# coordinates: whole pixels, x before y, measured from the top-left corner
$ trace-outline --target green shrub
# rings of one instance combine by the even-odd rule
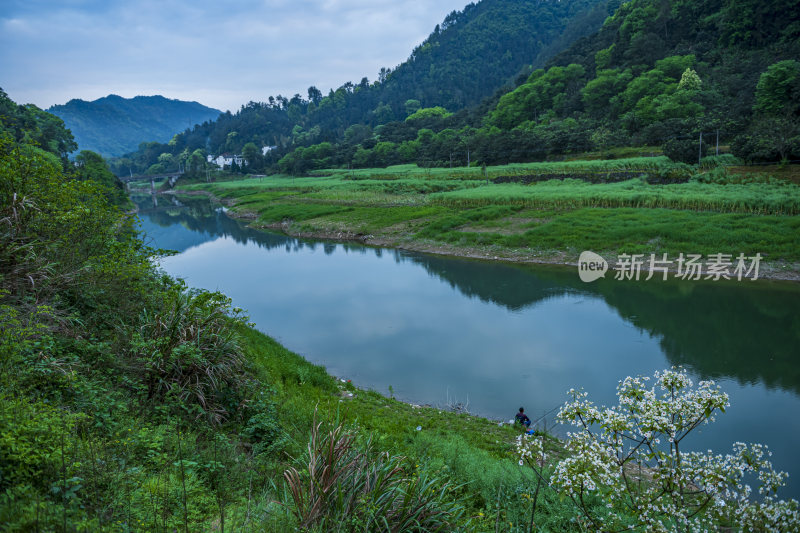
[[[672,139],[664,143],[662,149],[664,154],[672,161],[690,164],[695,164],[699,162],[700,156],[700,148],[697,140],[689,139]],[[702,153],[706,153],[706,147],[703,143]]]
[[[147,399],[162,402],[169,396],[199,407],[199,415],[205,416],[215,425],[229,417],[229,408],[226,404],[226,395],[245,382],[239,338],[234,323],[243,321],[239,310],[232,308],[230,299],[220,293],[194,290],[190,291],[179,285],[167,293],[160,309],[143,313],[138,331],[133,332],[129,349],[129,361],[147,389]]]

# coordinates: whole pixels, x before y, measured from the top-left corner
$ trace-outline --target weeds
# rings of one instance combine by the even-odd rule
[[[292,466],[284,473],[292,500],[292,510],[300,527],[305,529],[318,528],[327,531],[451,531],[461,520],[465,509],[451,497],[452,487],[422,473],[410,472],[404,457],[375,452],[369,440],[359,448],[356,443],[356,434],[345,430],[341,423],[326,433],[321,430],[322,422],[312,424],[307,454],[300,462],[301,472]]]

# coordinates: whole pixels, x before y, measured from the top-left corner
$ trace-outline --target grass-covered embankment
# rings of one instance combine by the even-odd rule
[[[153,264],[153,251],[143,246],[129,217],[108,202],[101,185],[65,177],[59,164],[35,148],[4,143],[0,145],[0,503],[0,530],[14,531],[294,531],[305,517],[295,495],[321,501],[307,526],[310,531],[392,530],[382,519],[388,518],[403,531],[431,530],[522,531],[530,520],[532,473],[518,466],[513,451],[515,429],[472,416],[407,405],[336,379],[251,328],[223,294],[194,291],[163,275]],[[321,438],[337,425],[350,437],[335,442],[348,461],[324,472],[342,472],[322,495],[310,481],[308,447],[314,421],[321,422]],[[537,523],[564,530],[575,530],[574,510],[549,492],[538,499]],[[299,474],[292,485],[283,473],[294,466]],[[324,446],[314,446],[315,458],[324,459]],[[386,483],[363,485],[377,476]]]
[[[230,204],[236,216],[252,219],[253,226],[278,228],[293,235],[359,239],[369,243],[462,255],[567,263],[576,261],[581,251],[589,249],[612,256],[623,253],[716,254],[761,254],[770,267],[761,272],[776,277],[797,275],[800,252],[800,185],[761,174],[730,174],[720,163],[730,163],[721,156],[698,168],[672,163],[664,157],[520,164],[486,168],[424,169],[409,164],[385,169],[332,170],[315,177],[274,176],[183,186],[181,190],[206,192]],[[625,180],[615,181],[621,171]]]

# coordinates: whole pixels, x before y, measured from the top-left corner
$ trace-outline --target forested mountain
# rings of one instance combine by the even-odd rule
[[[167,142],[177,133],[196,124],[216,119],[222,112],[196,103],[164,98],[163,96],[138,96],[128,99],[113,94],[90,102],[74,99],[63,105],[54,105],[47,111],[62,118],[65,124],[71,131],[80,148],[97,152],[105,156],[118,156],[136,149],[141,142],[150,141]]]
[[[570,152],[605,151],[616,146],[657,145],[676,160],[697,161],[700,134],[731,145],[734,153],[749,161],[775,161],[800,155],[800,37],[800,5],[790,0],[763,2],[756,0],[632,0],[628,2],[518,2],[486,0],[453,14],[394,71],[384,71],[378,83],[347,84],[325,97],[312,86],[306,99],[299,95],[251,104],[178,136],[172,145],[149,144],[135,154],[116,163],[116,171],[165,170],[154,163],[191,159],[199,165],[205,152],[242,151],[252,170],[267,169],[296,174],[327,167],[368,167],[413,162],[424,166],[473,163],[484,164],[537,160]],[[549,44],[523,50],[510,46],[526,23],[549,39]],[[496,88],[509,81],[502,65],[525,53],[527,64],[512,86],[492,93],[490,75]],[[258,148],[266,144],[278,146],[263,159]],[[563,21],[561,33],[551,31],[555,21]]]
[[[554,1],[484,0],[466,6],[463,11],[452,11],[427,39],[412,51],[408,60],[393,69],[383,68],[373,83],[365,77],[358,81],[348,82],[325,95],[315,87],[309,87],[306,95],[296,94],[292,99],[278,95],[263,103],[251,102],[234,114],[226,113],[213,123],[198,126],[183,133],[172,148],[151,145],[117,164],[119,172],[142,171],[156,163],[159,155],[166,152],[184,157],[198,148],[212,153],[240,152],[249,141],[257,145],[299,146],[344,139],[346,129],[353,124],[362,124],[370,128],[396,120],[402,120],[419,108],[441,106],[452,112],[477,104],[514,79],[521,73],[542,65],[563,47],[597,30],[608,14],[605,0],[570,0]]]

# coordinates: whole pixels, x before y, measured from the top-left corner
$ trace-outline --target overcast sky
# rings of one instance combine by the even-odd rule
[[[357,84],[364,75],[374,82],[381,67],[393,67],[405,60],[413,50],[451,10],[461,10],[469,0],[237,0],[228,2],[208,0],[0,0],[0,85],[17,103],[34,103],[43,109],[76,98],[91,100],[113,93],[126,97],[159,94],[169,98],[193,100],[218,109],[235,111],[250,100],[264,101],[271,95],[305,94],[311,84],[325,92],[350,80]]]

